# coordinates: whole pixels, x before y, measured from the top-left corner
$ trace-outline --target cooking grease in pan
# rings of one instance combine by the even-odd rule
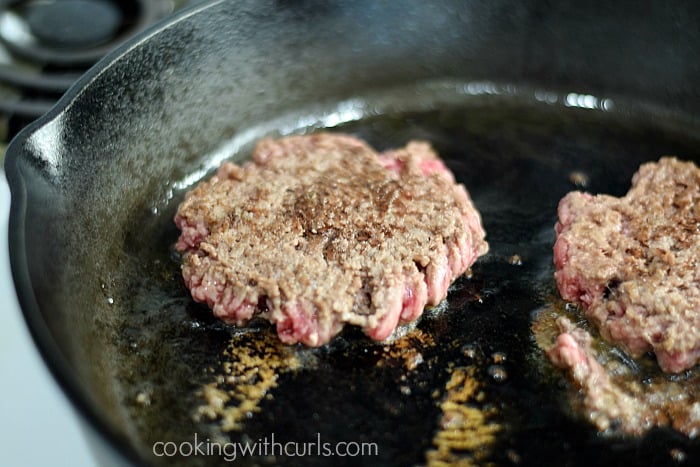
[[[425,315],[415,328],[391,343],[374,343],[350,328],[328,346],[317,349],[280,346],[264,322],[242,331],[216,321],[205,306],[193,302],[180,277],[179,260],[172,248],[179,234],[171,219],[187,185],[204,174],[195,174],[184,184],[175,184],[172,197],[141,224],[153,226],[149,239],[132,242],[128,267],[141,272],[123,294],[130,301],[119,340],[121,355],[116,367],[134,441],[148,458],[161,465],[229,465],[224,456],[198,454],[155,457],[151,453],[155,442],[190,443],[243,443],[256,449],[251,456],[237,452],[240,465],[438,465],[441,461],[501,465],[691,465],[699,461],[697,442],[668,429],[655,429],[640,439],[599,435],[591,425],[570,412],[568,382],[547,361],[531,332],[535,311],[557,302],[552,259],[557,203],[570,190],[577,189],[621,195],[627,191],[630,178],[641,163],[668,154],[699,160],[700,133],[683,119],[580,94],[521,93],[515,88],[472,84],[444,89],[433,98],[424,88],[408,93],[421,104],[383,107],[367,98],[345,113],[345,118],[296,118],[310,129],[263,124],[259,133],[308,131],[325,126],[362,137],[379,150],[401,146],[411,139],[428,139],[469,192],[481,213],[491,250],[450,288],[447,302]],[[331,456],[309,446],[313,443],[373,450],[363,456]],[[306,451],[305,456],[272,452],[272,440]],[[248,153],[253,140],[226,145]],[[203,155],[202,168],[211,169],[214,158]]]
[[[591,335],[590,353],[604,370],[601,375],[595,374],[595,370],[590,371],[596,376],[577,379],[572,384],[570,405],[575,414],[586,417],[603,432],[624,432],[634,435],[642,435],[652,427],[669,426],[691,437],[699,435],[700,377],[696,367],[677,374],[666,374],[660,371],[653,354],[649,353],[642,358],[633,359],[623,351],[603,341],[589,323],[582,318],[583,314],[579,307],[553,300],[535,313],[533,325],[533,332],[539,347],[546,350],[552,347],[561,331],[555,321],[561,317],[577,322],[577,327]]]

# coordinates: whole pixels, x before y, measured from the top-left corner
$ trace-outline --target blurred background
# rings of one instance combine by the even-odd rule
[[[4,164],[4,152],[9,141],[24,127],[48,111],[66,90],[88,69],[117,46],[162,19],[197,2],[190,0],[0,0],[0,162]],[[36,349],[20,312],[11,277],[8,255],[7,229],[10,204],[10,195],[3,168],[0,164],[0,243],[5,252],[0,258],[0,467],[64,466],[77,467],[96,465],[81,431],[76,414],[48,371]]]

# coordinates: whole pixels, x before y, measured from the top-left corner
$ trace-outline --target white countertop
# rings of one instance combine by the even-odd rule
[[[78,416],[48,370],[35,347],[20,310],[12,282],[8,254],[7,230],[9,211],[9,190],[4,172],[0,168],[0,243],[2,250],[0,257],[0,376],[0,467],[71,467],[94,466],[96,462],[89,449],[78,421]]]

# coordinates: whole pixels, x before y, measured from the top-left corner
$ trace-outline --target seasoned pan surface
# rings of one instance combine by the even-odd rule
[[[232,442],[250,445],[255,452],[235,455],[241,465],[419,465],[437,461],[501,465],[692,465],[700,461],[698,442],[661,428],[640,439],[599,434],[579,416],[569,410],[567,380],[546,361],[533,336],[532,323],[540,308],[561,305],[553,279],[552,250],[558,200],[569,191],[580,188],[595,193],[624,194],[639,164],[670,153],[689,160],[700,159],[698,130],[678,116],[666,115],[599,96],[518,91],[489,84],[473,84],[447,105],[425,106],[423,110],[380,109],[367,103],[347,121],[334,121],[329,130],[347,132],[363,138],[379,150],[403,145],[410,139],[430,140],[460,181],[465,184],[482,216],[491,250],[451,287],[448,299],[388,343],[372,342],[351,328],[329,345],[318,349],[280,346],[268,324],[255,322],[248,330],[225,325],[212,318],[207,308],[192,301],[180,277],[179,259],[173,248],[178,232],[171,219],[187,187],[205,173],[191,174],[172,186],[171,196],[136,219],[123,244],[128,283],[111,285],[105,293],[108,300],[120,302],[122,313],[114,341],[117,351],[113,366],[133,440],[144,457],[158,465],[228,465],[232,453],[153,456],[155,442],[179,444],[205,440],[202,450]],[[366,447],[364,455],[329,456],[320,447],[346,442],[355,451]],[[293,132],[318,131],[330,120],[299,118],[296,122],[315,122],[311,127],[300,125]],[[234,159],[246,158],[253,140],[228,146],[241,148],[223,156]],[[293,442],[295,451],[275,452],[272,443]],[[223,157],[202,154],[203,168]],[[269,134],[290,130],[271,127]]]

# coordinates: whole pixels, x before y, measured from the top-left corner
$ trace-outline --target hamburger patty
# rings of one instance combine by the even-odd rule
[[[598,327],[603,338],[624,348],[634,357],[653,350],[662,371],[679,372],[694,366],[700,357],[700,243],[700,170],[694,164],[666,156],[656,163],[643,164],[633,178],[631,189],[621,198],[577,192],[570,193],[561,200],[558,210],[559,220],[556,226],[557,239],[554,248],[555,277],[562,298],[581,304],[587,317]]]
[[[182,253],[182,275],[194,299],[211,307],[215,316],[226,322],[243,326],[256,315],[274,322],[281,341],[316,346],[325,344],[347,324],[360,326],[371,339],[382,340],[388,337],[400,322],[410,322],[419,317],[426,305],[436,305],[446,297],[448,286],[488,250],[480,218],[463,185],[455,183],[453,175],[426,142],[410,142],[405,148],[378,153],[357,138],[340,134],[322,133],[263,140],[256,147],[251,161],[241,165],[225,162],[215,176],[187,193],[174,218],[182,232],[175,248]]]

